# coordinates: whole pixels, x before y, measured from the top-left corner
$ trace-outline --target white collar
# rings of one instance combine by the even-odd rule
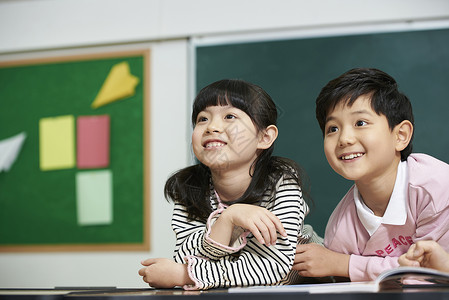
[[[363,201],[357,187],[354,188],[354,199],[356,206],[358,217],[371,237],[381,224],[398,225],[404,225],[406,221],[407,215],[406,207],[408,175],[407,162],[399,162],[394,188],[387,207],[383,217],[375,216],[373,212],[369,209]]]

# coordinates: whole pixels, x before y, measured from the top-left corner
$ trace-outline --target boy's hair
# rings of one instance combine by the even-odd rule
[[[393,130],[395,126],[406,120],[410,121],[414,127],[414,119],[412,110],[412,106],[407,96],[398,91],[398,87],[396,81],[391,76],[384,72],[373,68],[356,68],[350,70],[336,78],[328,82],[322,89],[316,100],[316,117],[324,136],[326,119],[328,115],[338,104],[342,102],[346,105],[351,106],[361,95],[370,95],[371,107],[378,115],[383,115],[387,118],[390,130]],[[405,161],[412,151],[412,146],[413,132],[412,137],[407,147],[401,151],[401,160]]]
[[[198,114],[209,106],[223,106],[230,105],[244,111],[250,118],[259,132],[271,125],[276,125],[277,117],[277,109],[271,97],[259,86],[242,80],[232,79],[224,79],[213,83],[203,88],[196,97],[193,105],[192,118],[192,126],[196,125]],[[210,191],[211,176],[210,169],[201,163],[179,170],[167,180],[164,191],[166,198],[182,204],[186,207],[189,218],[206,221],[212,211],[209,198],[214,191]],[[274,142],[268,149],[264,149],[258,156],[253,164],[254,168],[250,185],[241,198],[231,203],[259,204],[268,189],[274,192],[277,182],[282,175],[287,179],[292,179],[301,184],[300,177],[303,173],[300,168],[294,161],[283,158],[272,156],[274,148]],[[303,191],[304,195],[308,194]]]

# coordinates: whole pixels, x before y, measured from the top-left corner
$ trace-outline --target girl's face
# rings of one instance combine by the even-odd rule
[[[192,144],[194,153],[197,159],[210,168],[212,172],[217,171],[241,170],[247,172],[258,154],[260,136],[256,127],[248,115],[240,109],[229,105],[225,106],[210,106],[206,108],[198,114],[192,136]]]

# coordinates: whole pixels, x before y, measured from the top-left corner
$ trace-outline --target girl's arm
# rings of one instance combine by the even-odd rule
[[[151,286],[157,288],[172,288],[176,286],[183,286],[187,284],[193,284],[193,282],[190,278],[188,274],[186,264],[177,263],[172,260],[164,258],[151,258],[143,261],[140,263],[144,266],[138,271],[139,275],[143,277],[142,279]]]
[[[206,224],[203,222],[187,219],[187,212],[186,207],[178,203],[175,203],[171,225],[176,237],[176,243],[174,253],[174,260],[179,263],[185,263],[184,257],[191,255],[207,257],[208,253],[204,248],[204,243],[203,243],[206,233]]]
[[[308,209],[303,199],[299,186],[291,180],[282,180],[278,183],[278,187],[274,200],[262,202],[262,206],[266,206],[281,222],[287,234],[286,238],[278,234],[276,245],[268,246],[261,243],[250,234],[247,238],[247,242],[240,252],[235,255],[229,254],[215,260],[193,255],[187,257],[189,277],[194,281],[195,285],[184,287],[188,289],[205,289],[223,287],[258,285],[271,285],[292,283],[296,278],[297,272],[291,273],[298,236],[302,236],[303,221]],[[215,245],[217,252],[221,246]],[[222,251],[227,251],[226,247]]]
[[[234,204],[227,208],[219,217],[211,227],[209,237],[216,242],[225,245],[229,245],[235,226],[241,227],[251,232],[260,243],[268,246],[275,245],[277,237],[277,233],[280,233],[283,237],[287,236],[281,222],[277,216],[263,207],[247,204]]]
[[[172,222],[172,227],[176,235],[176,244],[174,257],[176,262],[185,263],[184,258],[191,255],[204,257],[209,259],[216,260],[240,251],[246,244],[246,237],[251,231],[260,240],[261,244],[273,245],[277,238],[277,231],[281,232],[281,235],[285,237],[286,233],[278,217],[263,207],[245,204],[236,204],[229,207],[222,204],[217,205],[217,201],[211,201],[214,210],[206,223],[191,220],[187,218],[187,212],[184,206],[180,204],[175,204]],[[265,232],[263,226],[270,229]]]

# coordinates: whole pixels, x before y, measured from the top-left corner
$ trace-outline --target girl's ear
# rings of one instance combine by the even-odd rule
[[[403,120],[400,124],[396,125],[395,129],[396,133],[396,151],[401,151],[407,147],[410,142],[411,139],[413,134],[413,126],[411,122],[407,120]]]
[[[265,130],[261,131],[258,145],[258,149],[268,149],[273,144],[276,139],[278,135],[278,128],[274,125],[269,125]]]

